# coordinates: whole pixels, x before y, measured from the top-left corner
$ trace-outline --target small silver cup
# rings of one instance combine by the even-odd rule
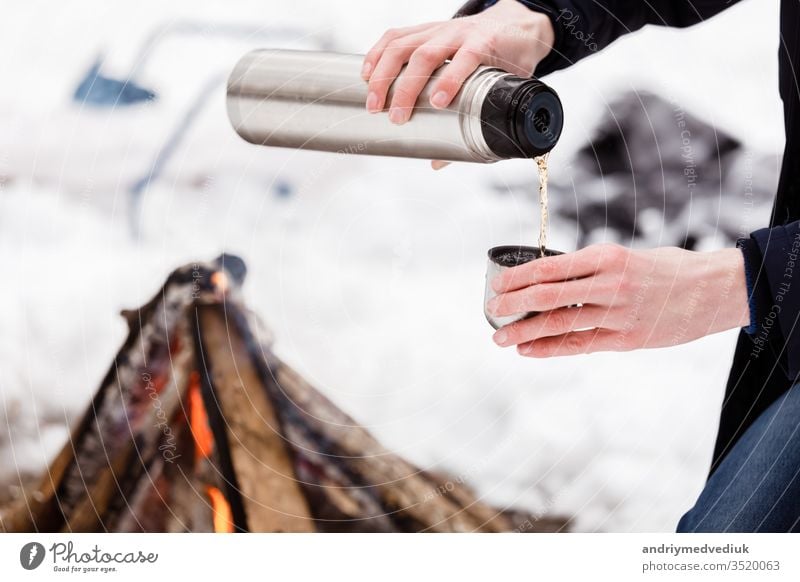
[[[484,313],[487,320],[495,330],[511,323],[534,316],[539,312],[529,312],[499,317],[490,314],[487,309],[488,302],[497,295],[492,286],[493,279],[506,270],[540,258],[541,254],[539,247],[514,245],[493,247],[488,252],[484,305]],[[551,256],[564,254],[558,251],[546,249],[544,255]]]

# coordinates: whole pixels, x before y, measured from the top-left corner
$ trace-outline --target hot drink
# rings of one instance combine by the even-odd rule
[[[538,242],[540,251],[540,256],[544,256],[546,251],[547,245],[548,213],[548,161],[549,153],[535,158],[537,166],[539,178],[539,189],[540,225]]]

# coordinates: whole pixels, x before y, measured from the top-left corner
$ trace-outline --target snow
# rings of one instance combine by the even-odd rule
[[[89,0],[67,4],[6,0],[0,29],[0,249],[3,283],[0,287],[0,476],[41,470],[67,438],[67,428],[87,404],[126,333],[118,310],[143,304],[176,265],[228,251],[243,255],[250,269],[246,299],[275,332],[277,352],[390,447],[427,468],[446,470],[473,485],[488,502],[568,515],[581,531],[670,531],[704,485],[735,331],[669,349],[533,361],[496,347],[482,313],[485,251],[493,245],[535,240],[538,216],[532,197],[499,193],[491,186],[534,179],[530,162],[505,162],[491,166],[455,165],[435,174],[421,161],[363,158],[252,147],[236,137],[227,122],[221,84],[159,178],[144,192],[138,212],[140,230],[132,236],[128,188],[151,169],[154,157],[202,87],[229,68],[246,49],[266,44],[265,39],[219,37],[221,24],[292,28],[298,31],[274,44],[310,47],[328,39],[338,51],[364,52],[385,28],[447,17],[455,5],[408,0],[402,12],[390,1],[201,2],[148,0],[124,4]],[[607,103],[624,90],[643,89],[670,96],[761,152],[779,152],[783,142],[777,87],[777,6],[749,1],[692,30],[647,29],[549,80],[561,96],[568,116],[565,134],[550,163],[553,180],[568,181],[570,155],[589,138]],[[186,20],[208,23],[200,35],[163,34],[136,80],[157,90],[160,100],[145,106],[102,111],[70,102],[71,93],[98,54],[104,53],[104,74],[127,76],[148,33],[161,24]],[[574,249],[575,231],[553,226],[552,247]]]

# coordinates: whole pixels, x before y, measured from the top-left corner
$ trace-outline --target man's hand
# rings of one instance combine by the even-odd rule
[[[720,331],[749,325],[750,319],[742,253],[738,248],[702,253],[673,248],[661,248],[650,250],[630,250],[617,245],[604,244],[591,246],[573,253],[538,259],[505,272],[492,282],[499,295],[487,306],[494,315],[502,316],[531,311],[542,312],[537,315],[501,328],[494,335],[495,342],[502,347],[516,345],[521,356],[546,357],[604,351],[617,351],[670,346],[687,342]]]
[[[362,77],[370,83],[366,105],[368,111],[375,113],[383,110],[390,86],[394,83],[394,96],[389,108],[389,119],[398,125],[408,121],[418,97],[433,73],[450,58],[451,61],[431,92],[431,106],[442,109],[449,105],[467,78],[481,65],[492,65],[524,77],[532,76],[536,65],[550,52],[554,39],[554,32],[549,18],[541,13],[531,10],[516,0],[500,0],[497,4],[477,15],[387,31],[366,56],[363,64]],[[400,75],[402,67],[407,64],[406,68]]]

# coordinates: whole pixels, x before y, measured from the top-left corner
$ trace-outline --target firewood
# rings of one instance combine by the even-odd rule
[[[215,305],[198,308],[198,328],[200,332],[201,357],[210,383],[218,400],[206,408],[218,406],[224,421],[234,474],[240,490],[249,527],[255,531],[315,531],[308,506],[295,477],[290,453],[280,430],[278,419],[244,347],[240,335],[229,327],[224,310]]]
[[[244,304],[240,288],[247,270],[239,258],[225,254],[214,262],[188,265],[173,272],[157,295],[140,309],[124,312],[130,332],[82,420],[76,425],[66,446],[51,464],[37,488],[26,488],[16,501],[0,510],[0,531],[271,531],[456,532],[563,531],[567,525],[561,518],[533,518],[519,512],[494,509],[476,498],[462,483],[420,469],[384,448],[374,437],[275,355],[270,334]]]

